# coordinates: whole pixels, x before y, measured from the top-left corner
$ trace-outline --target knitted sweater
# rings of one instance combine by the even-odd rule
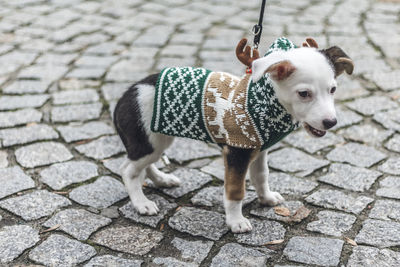
[[[263,150],[272,146],[298,127],[298,124],[279,102],[268,74],[255,83],[251,80],[251,74],[247,74],[241,79],[226,72],[215,72],[202,68],[184,67],[186,68],[166,68],[160,73],[156,86],[153,115],[151,125],[151,131],[173,136],[189,138],[213,143],[226,144],[234,147]],[[284,38],[278,38],[270,48],[266,55],[276,50],[286,50],[296,48],[291,42]]]

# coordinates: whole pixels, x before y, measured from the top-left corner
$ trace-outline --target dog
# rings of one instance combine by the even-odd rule
[[[271,47],[266,56],[247,62],[253,69],[241,79],[228,73],[214,72],[200,68],[168,68],[157,74],[153,74],[133,85],[127,90],[117,103],[114,114],[114,124],[128,154],[128,158],[121,166],[121,174],[134,208],[142,215],[156,215],[160,209],[143,194],[142,187],[145,177],[149,177],[157,187],[170,187],[180,185],[180,180],[175,176],[158,170],[155,164],[173,141],[174,137],[185,137],[215,143],[221,146],[225,164],[224,203],[227,225],[233,233],[241,233],[251,231],[252,227],[248,219],[242,215],[242,202],[245,192],[245,177],[248,169],[260,203],[273,206],[283,202],[284,198],[278,193],[270,190],[268,180],[267,149],[302,124],[309,134],[314,137],[321,137],[337,123],[334,105],[334,95],[337,85],[335,78],[343,73],[352,74],[355,65],[343,50],[336,46],[323,50],[318,50],[316,46],[296,48],[287,38],[279,38]],[[243,41],[238,47],[243,50]]]

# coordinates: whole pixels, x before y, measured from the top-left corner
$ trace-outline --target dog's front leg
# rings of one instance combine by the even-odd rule
[[[261,204],[273,206],[278,204],[284,201],[284,198],[277,192],[271,191],[269,185],[268,180],[269,174],[267,154],[267,150],[263,150],[258,156],[250,165],[250,173],[251,181],[255,188],[259,198]]]
[[[252,227],[249,220],[242,215],[242,202],[245,192],[245,179],[247,170],[250,163],[257,151],[250,149],[241,149],[228,146],[225,146],[223,151],[225,167],[225,179],[224,204],[226,216],[226,223],[233,233],[241,233],[251,231]]]

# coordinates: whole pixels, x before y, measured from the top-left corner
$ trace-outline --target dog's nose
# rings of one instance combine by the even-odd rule
[[[325,119],[323,120],[323,124],[325,128],[325,129],[329,129],[333,127],[337,124],[337,122],[336,118],[332,119]]]

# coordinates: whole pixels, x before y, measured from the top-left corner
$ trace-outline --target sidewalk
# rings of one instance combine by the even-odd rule
[[[243,75],[244,68],[235,57],[234,50],[241,37],[251,37],[249,31],[258,19],[260,1],[218,0],[193,1],[185,0],[109,0],[105,1],[59,0],[0,0],[0,265],[21,266],[38,265],[49,266],[313,266],[400,266],[400,76],[400,1],[357,0],[317,1],[311,0],[267,1],[264,30],[260,45],[262,53],[278,36],[285,36],[300,45],[310,35],[322,48],[339,45],[355,61],[355,75],[339,77],[337,95],[338,125],[322,139],[312,139],[302,130],[294,133],[272,149],[269,157],[271,188],[283,194],[287,202],[278,209],[259,206],[253,187],[249,183],[244,214],[252,221],[253,231],[247,234],[231,234],[225,224],[222,202],[223,166],[218,148],[188,140],[178,140],[167,152],[171,165],[158,164],[175,174],[184,182],[179,188],[157,189],[147,180],[145,193],[160,206],[160,214],[152,217],[141,216],[132,208],[119,175],[119,167],[125,156],[123,147],[112,125],[111,116],[117,100],[130,84],[167,66],[184,65],[196,66]]]

